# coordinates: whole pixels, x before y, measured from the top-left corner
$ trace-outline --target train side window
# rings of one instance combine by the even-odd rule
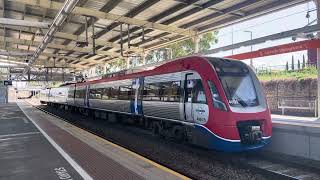
[[[214,107],[221,110],[226,111],[227,111],[227,109],[225,103],[223,102],[221,97],[215,85],[212,81],[208,81],[208,82],[210,89],[213,102]]]
[[[132,86],[130,85],[128,86],[120,86],[119,89],[120,90],[119,93],[119,99],[122,100],[129,100],[131,97]]]
[[[102,89],[90,89],[89,92],[89,99],[101,99]]]
[[[145,84],[143,94],[143,100],[148,101],[155,101],[174,102],[179,102],[180,100],[181,82],[179,81],[171,81],[167,82],[153,83]]]
[[[110,99],[117,100],[118,100],[119,91],[119,87],[111,87],[110,90]]]
[[[105,100],[111,99],[111,88],[109,87],[105,87],[107,88],[102,88],[102,93],[101,91],[102,95],[102,99]]]
[[[160,94],[161,94],[159,90],[160,89],[159,85],[161,84],[158,83],[152,83],[148,84],[145,84],[144,89],[144,93],[143,100],[150,101],[160,101]]]
[[[75,93],[76,98],[84,98],[84,92],[83,91],[85,90],[80,89],[82,90],[76,90],[76,95]]]
[[[75,98],[80,98],[80,91],[79,90],[75,90]]]
[[[68,93],[68,98],[74,98],[74,90],[69,90]]]
[[[174,102],[179,102],[180,100],[180,91],[181,85],[180,81],[171,81],[169,82],[165,82],[161,83],[161,93],[162,91],[161,101]]]

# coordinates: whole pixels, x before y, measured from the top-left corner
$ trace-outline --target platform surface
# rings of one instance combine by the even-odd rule
[[[82,179],[80,175],[77,172],[61,155],[48,141],[35,126],[24,114],[16,104],[0,104],[0,179],[13,180],[25,180],[30,179],[34,180],[39,179],[44,179],[48,180],[65,178],[66,180],[77,179]]]
[[[54,141],[67,154],[81,167],[83,171],[89,175],[91,179],[133,179],[187,179],[187,177],[149,160],[114,144],[90,133],[65,122],[62,120],[47,114],[33,107],[29,104],[19,100],[18,104],[23,111],[31,121],[32,121]]]
[[[320,119],[317,117],[305,117],[293,116],[281,115],[273,114],[271,115],[272,121],[273,123],[284,124],[288,124],[302,126],[320,127]]]

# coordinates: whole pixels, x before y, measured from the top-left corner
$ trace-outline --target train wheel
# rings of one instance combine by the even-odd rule
[[[108,113],[108,122],[112,123],[116,123],[117,121],[117,119],[116,114],[112,113]]]
[[[180,142],[184,141],[185,137],[185,134],[182,126],[179,126],[177,125],[173,127],[172,130],[172,134],[175,140],[179,142]]]
[[[149,124],[151,124],[149,120],[145,118],[144,121],[144,125],[145,129],[150,129],[151,127],[151,125]]]
[[[163,135],[163,128],[160,122],[158,121],[154,121],[152,125],[152,129],[153,135],[163,137],[161,138],[165,137]]]

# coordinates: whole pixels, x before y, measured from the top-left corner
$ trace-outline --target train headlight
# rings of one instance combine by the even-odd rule
[[[251,131],[260,131],[260,126],[251,126]]]

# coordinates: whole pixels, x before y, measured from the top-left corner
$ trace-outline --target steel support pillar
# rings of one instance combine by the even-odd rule
[[[318,100],[317,107],[318,117],[320,117],[319,115],[320,115],[320,87],[320,48],[318,48],[317,51],[317,70],[318,74],[317,79],[317,96]],[[317,7],[317,15],[318,21],[317,19],[317,24],[320,24],[320,19],[319,21],[320,15],[320,0],[315,0],[315,3]],[[319,31],[317,35],[318,37],[319,39],[320,37],[320,33]]]

